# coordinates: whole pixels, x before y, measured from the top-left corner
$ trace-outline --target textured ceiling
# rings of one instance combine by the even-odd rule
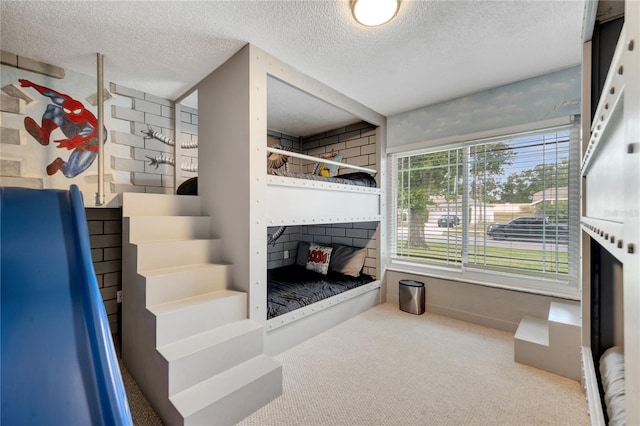
[[[580,64],[581,40],[585,0],[415,1],[403,0],[396,18],[386,25],[372,28],[360,26],[352,18],[348,0],[336,1],[132,1],[108,1],[43,2],[2,0],[1,4],[1,49],[6,51],[95,76],[95,53],[105,54],[105,79],[165,98],[177,99],[247,43],[251,43],[297,69],[338,90],[359,102],[386,116]],[[286,105],[286,100],[269,99],[274,102]]]

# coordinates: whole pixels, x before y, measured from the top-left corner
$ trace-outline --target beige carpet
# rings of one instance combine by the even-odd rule
[[[515,363],[513,359],[513,334],[507,333],[428,313],[420,316],[400,312],[396,305],[386,304],[374,308],[338,326],[279,355],[276,359],[282,363],[284,375],[284,394],[242,421],[241,425],[540,425],[589,425],[585,399],[578,382]]]
[[[513,334],[503,332],[432,314],[414,315],[399,311],[396,305],[386,304],[376,307],[275,357],[283,365],[284,385],[283,395],[242,421],[239,425],[588,425],[587,406],[578,382],[515,363],[513,359]],[[157,425],[161,423],[128,374],[124,369],[123,373],[135,425]]]
[[[162,426],[162,422],[157,414],[152,408],[150,403],[142,392],[133,378],[124,365],[121,358],[121,349],[118,343],[119,340],[117,335],[114,335],[114,344],[116,351],[125,389],[131,412],[134,425],[139,426]]]

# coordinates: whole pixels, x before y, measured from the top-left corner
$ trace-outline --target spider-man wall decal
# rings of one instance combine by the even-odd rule
[[[97,119],[83,104],[67,95],[58,92],[49,88],[38,85],[26,79],[18,79],[22,87],[32,87],[42,95],[51,99],[52,103],[48,105],[42,117],[40,126],[32,117],[25,117],[24,122],[25,129],[37,142],[44,146],[49,145],[51,133],[59,127],[67,139],[59,139],[52,141],[58,144],[57,148],[65,148],[73,151],[66,162],[58,156],[47,168],[47,174],[51,176],[60,171],[68,178],[72,178],[85,171],[93,162],[98,154]],[[107,141],[107,131],[105,127],[104,136],[104,141]]]

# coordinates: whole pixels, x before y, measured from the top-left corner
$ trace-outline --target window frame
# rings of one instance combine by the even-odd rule
[[[395,271],[448,280],[456,281],[579,300],[580,260],[579,255],[580,235],[579,230],[581,185],[579,173],[580,161],[580,132],[579,115],[549,122],[533,123],[528,126],[517,126],[507,129],[500,129],[420,144],[421,146],[412,145],[406,149],[395,149],[389,152],[387,164],[390,188],[388,195],[388,244],[387,269]],[[516,139],[528,136],[569,131],[569,201],[569,240],[567,244],[569,269],[566,279],[557,277],[518,273],[516,269],[496,271],[491,269],[480,269],[469,266],[464,258],[460,265],[450,266],[417,262],[397,257],[397,216],[396,212],[398,191],[397,158],[419,155],[470,147],[476,145]],[[468,200],[464,200],[462,211],[463,233],[464,244],[469,244],[467,211],[469,206]],[[470,167],[465,163],[463,177],[463,198],[469,191],[468,172]],[[468,155],[462,155],[466,162]]]

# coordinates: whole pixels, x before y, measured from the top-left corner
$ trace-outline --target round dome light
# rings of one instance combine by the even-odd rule
[[[356,20],[363,25],[368,26],[376,26],[384,24],[393,18],[396,14],[399,8],[400,0],[352,0],[352,12]]]

